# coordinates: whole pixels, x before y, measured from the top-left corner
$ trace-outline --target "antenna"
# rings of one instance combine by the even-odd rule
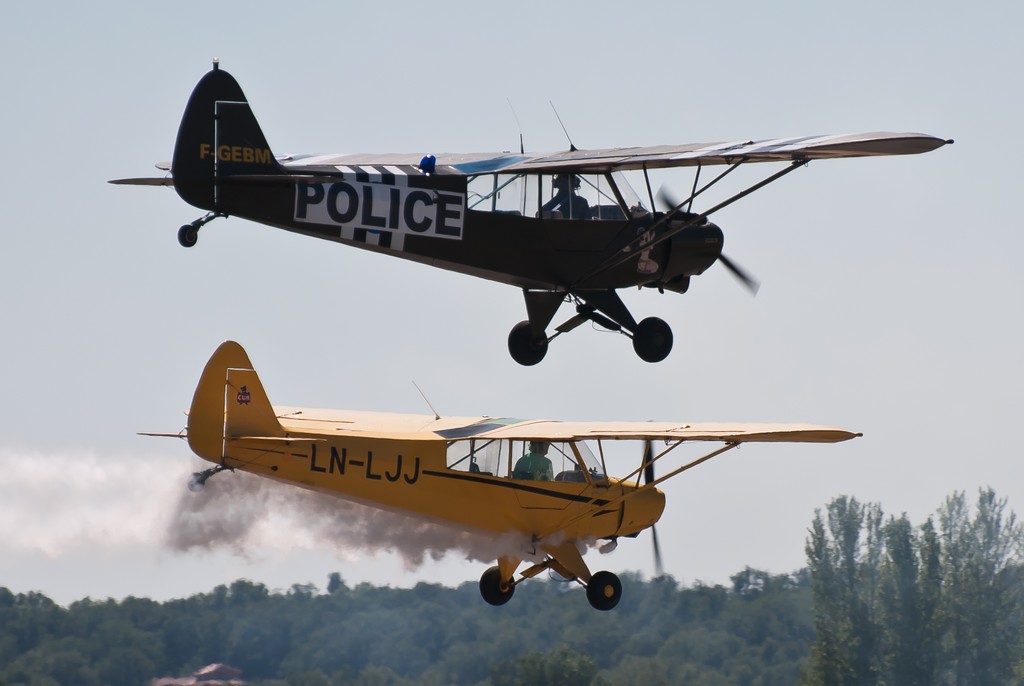
[[[525,154],[524,141],[521,125],[516,112],[509,98],[505,98],[508,104],[516,122],[519,133],[520,143],[520,154]]]
[[[413,384],[435,416],[435,420],[440,420],[441,417],[429,400],[425,394],[415,381],[412,381]]]
[[[552,101],[549,100],[549,104],[550,104],[561,127],[566,137],[570,144],[570,152],[574,152],[578,150],[571,139]]]

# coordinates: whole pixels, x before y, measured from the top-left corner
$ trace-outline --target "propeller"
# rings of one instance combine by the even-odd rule
[[[655,479],[653,460],[654,456],[653,449],[653,441],[648,438],[645,442],[643,458],[643,462],[644,484],[651,484]],[[657,577],[663,576],[664,572],[661,553],[655,525],[651,525],[651,530],[653,546],[655,573]]]
[[[756,296],[760,287],[760,282],[724,254],[719,254],[718,259],[726,269],[736,277],[752,294]],[[666,212],[671,212],[679,210],[685,203],[680,203],[674,195],[663,186],[657,193],[657,200],[663,205]]]
[[[756,296],[760,287],[760,282],[753,277],[724,254],[720,254],[718,258],[722,265],[744,284],[751,293]]]

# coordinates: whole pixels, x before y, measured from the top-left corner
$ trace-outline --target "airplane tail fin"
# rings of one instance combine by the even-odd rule
[[[201,79],[194,89],[184,112],[177,136],[171,168],[175,188],[181,198],[194,206],[211,211],[221,210],[218,195],[218,181],[233,175],[283,174],[287,172],[276,160],[238,82],[215,63],[214,68]]]
[[[219,346],[206,365],[195,392],[188,417],[188,441],[191,449],[199,456],[213,462],[221,462],[225,452],[225,441],[243,437],[283,437],[285,433],[275,414],[265,390],[244,349],[235,341],[227,341]]]

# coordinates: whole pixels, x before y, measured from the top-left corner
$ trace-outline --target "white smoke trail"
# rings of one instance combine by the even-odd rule
[[[180,459],[158,456],[101,456],[93,452],[49,454],[0,448],[0,549],[35,550],[52,557],[80,550],[122,548],[153,542],[153,532],[164,529],[171,513],[166,504],[174,500],[173,490],[180,485]]]
[[[341,557],[350,557],[355,553],[398,553],[409,570],[417,568],[429,558],[436,561],[451,553],[458,553],[473,561],[493,562],[502,554],[525,547],[526,542],[503,536],[498,540],[454,529],[407,515],[382,510],[243,473],[223,473],[210,479],[201,493],[183,492],[177,500],[168,529],[168,545],[176,550],[228,548],[242,554],[261,546],[286,547],[331,548]]]
[[[221,550],[247,557],[300,548],[314,550],[327,548],[344,561],[384,553],[397,553],[410,570],[451,553],[482,562],[492,562],[501,554],[526,546],[524,541],[494,539],[463,532],[412,517],[384,511],[242,473],[222,473],[209,480],[204,491],[195,494],[186,489],[187,474],[195,467],[183,456],[153,455],[99,455],[93,452],[48,454],[0,448],[0,551],[38,551],[52,557],[81,551],[124,550],[141,545],[161,545],[172,551]]]

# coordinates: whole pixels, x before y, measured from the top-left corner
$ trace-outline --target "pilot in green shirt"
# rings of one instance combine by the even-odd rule
[[[513,479],[538,480],[553,480],[552,463],[546,456],[550,443],[542,441],[532,441],[529,445],[529,452],[517,461],[513,471]]]

